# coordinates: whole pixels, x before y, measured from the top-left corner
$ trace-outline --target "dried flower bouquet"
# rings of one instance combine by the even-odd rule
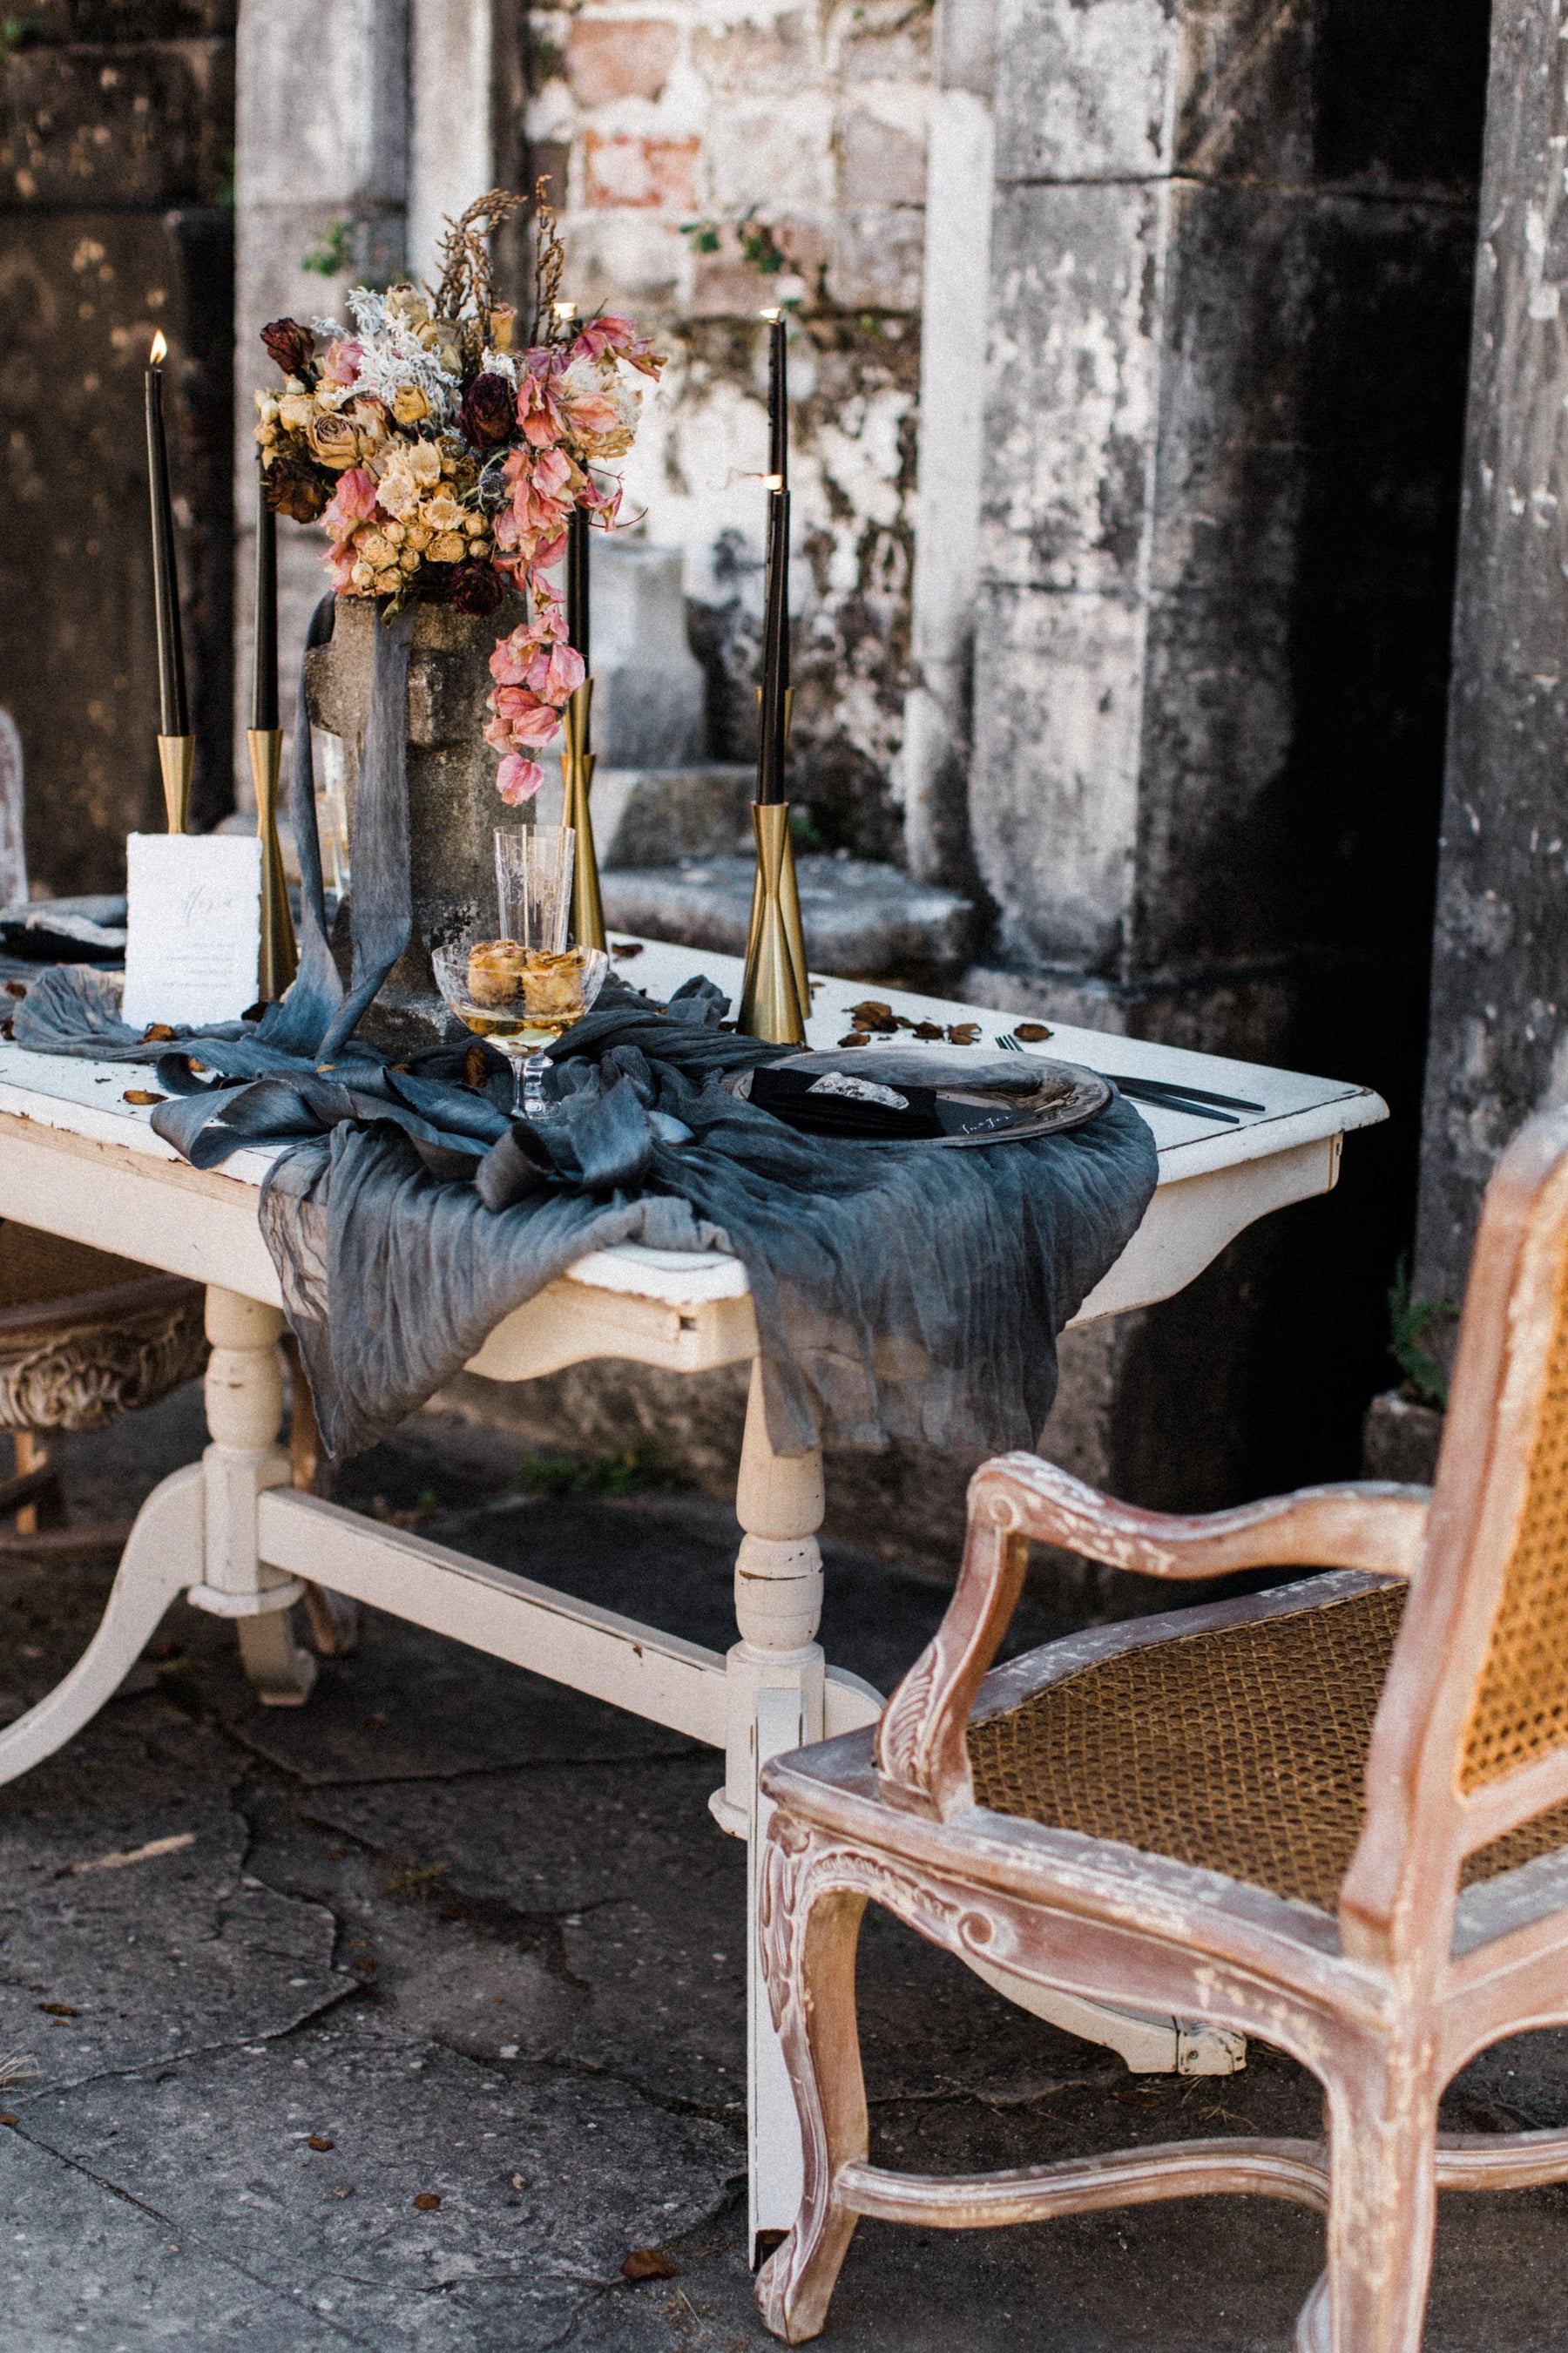
[[[515,310],[496,298],[487,238],[522,200],[495,190],[472,204],[442,240],[439,285],[348,292],[352,332],[334,321],[275,320],[261,337],[285,378],[282,390],[256,393],[265,494],[274,511],[328,530],[327,566],[337,593],[387,599],[388,617],[419,596],[483,617],[499,609],[508,582],[528,599],[531,617],[495,649],[488,739],[503,754],[496,784],[503,800],[529,799],[543,779],[533,754],[554,739],[563,709],[584,674],[557,595],[542,575],[561,561],[574,508],[607,529],[619,514],[620,484],[594,471],[632,447],[641,395],[636,375],[657,379],[664,362],[625,318],[602,314],[582,324],[556,311],[563,252],[541,185],[536,199],[537,254],[532,319],[525,350],[513,352]]]

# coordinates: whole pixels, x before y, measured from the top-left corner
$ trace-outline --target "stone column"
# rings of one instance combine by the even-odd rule
[[[920,434],[911,628],[912,685],[906,698],[900,779],[904,797],[906,850],[910,870],[920,880],[969,884],[973,877],[965,812],[975,596],[979,554],[985,349],[992,200],[996,0],[942,0],[937,13],[933,82],[929,119],[921,343]]]
[[[243,748],[250,662],[255,498],[252,391],[276,375],[258,339],[261,324],[279,315],[332,315],[349,285],[362,276],[384,280],[404,268],[409,137],[409,0],[243,0],[238,21],[236,172],[236,425],[237,779],[241,806],[255,805]],[[293,710],[290,686],[310,612],[325,587],[321,531],[282,521],[279,530],[279,625],[286,723]],[[331,261],[334,248],[342,259],[329,275],[305,267],[308,257]]]
[[[1258,1229],[1186,1295],[1116,1336],[1085,1335],[1096,1361],[1082,1424],[1109,1431],[1107,1470],[1149,1499],[1201,1501],[1353,1461],[1358,1403],[1386,1379],[1384,1290],[1409,1226],[1484,66],[1484,0],[1342,8],[1326,0],[999,0],[989,376],[976,622],[974,749],[968,806],[978,867],[998,911],[993,964],[965,991],[1065,1019],[1366,1081],[1389,1096],[1397,1124],[1348,1154],[1343,1197]],[[1162,1418],[1194,1356],[1205,1373],[1180,1433]]]
[[[1423,1132],[1415,1291],[1435,1301],[1461,1299],[1482,1190],[1500,1154],[1533,1110],[1568,1102],[1568,206],[1563,163],[1568,143],[1568,14],[1562,0],[1495,0],[1468,409]]]

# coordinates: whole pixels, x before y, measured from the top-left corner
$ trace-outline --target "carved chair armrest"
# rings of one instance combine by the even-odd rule
[[[1142,1510],[1110,1499],[1047,1461],[1019,1452],[984,1464],[970,1482],[967,1542],[958,1581],[941,1628],[890,1697],[878,1726],[876,1750],[879,1787],[889,1803],[944,1820],[973,1803],[966,1737],[971,1705],[1017,1604],[1031,1540],[1049,1543],[1131,1572],[1164,1578],[1204,1578],[1256,1567],[1347,1567],[1409,1577],[1415,1570],[1425,1534],[1429,1490],[1385,1482],[1353,1482],[1312,1488],[1204,1516],[1183,1516]]]

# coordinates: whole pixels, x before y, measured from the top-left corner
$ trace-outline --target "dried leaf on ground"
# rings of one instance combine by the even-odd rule
[[[630,2251],[621,2264],[622,2274],[628,2280],[637,2282],[653,2279],[669,2279],[678,2276],[677,2267],[667,2253],[656,2247]]]
[[[440,2208],[442,2201],[439,2195],[430,2192],[421,2192],[415,2196],[413,2202],[416,2209],[423,2212],[433,2212]]]
[[[317,2135],[312,2135],[308,2137],[307,2146],[312,2151],[322,2153],[332,2150],[335,2146],[334,2140]]]

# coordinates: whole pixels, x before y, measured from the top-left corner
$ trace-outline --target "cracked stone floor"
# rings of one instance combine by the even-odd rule
[[[307,1709],[261,1711],[237,1670],[230,1630],[178,1604],[121,1695],[67,1749],[0,1795],[0,2054],[15,2054],[0,2103],[0,2274],[6,2353],[135,2353],[162,2345],[280,2353],[407,2347],[435,2353],[698,2353],[765,2347],[742,2257],[742,1852],[708,1817],[719,1760],[652,1727],[389,1620],[372,1617],[357,1655],[327,1663]],[[1263,2201],[1215,2199],[972,2235],[861,2225],[823,2342],[848,2353],[1281,2353],[1321,2260],[1321,2226],[1305,2212]],[[870,1919],[862,1950],[862,2013],[878,2154],[931,2170],[1012,2163],[1190,2132],[1312,2132],[1318,2098],[1300,2071],[1265,2048],[1225,2083],[1129,2078],[1117,2059],[1036,2022],[885,1919]],[[343,1499],[425,1512],[431,1535],[719,1647],[729,1642],[733,1522],[694,1496],[533,1500],[516,1492],[509,1446],[426,1419],[348,1470]],[[1568,2193],[1444,2200],[1427,2344],[1432,2353],[1524,2353],[1568,2342]],[[0,1721],[50,1688],[80,1648],[102,1604],[107,1571],[0,1565]],[[935,1623],[941,1591],[861,1556],[831,1553],[825,1635],[831,1656],[888,1687]],[[63,1451],[73,1507],[115,1518],[204,1441],[198,1395],[190,1391]],[[1472,2129],[1568,2124],[1568,2034],[1543,2034],[1487,2053],[1454,2087],[1451,2119]],[[670,2275],[627,2283],[622,2261],[647,2247],[664,2251]],[[1019,1645],[1057,1630],[1037,1616],[1015,1629]]]

